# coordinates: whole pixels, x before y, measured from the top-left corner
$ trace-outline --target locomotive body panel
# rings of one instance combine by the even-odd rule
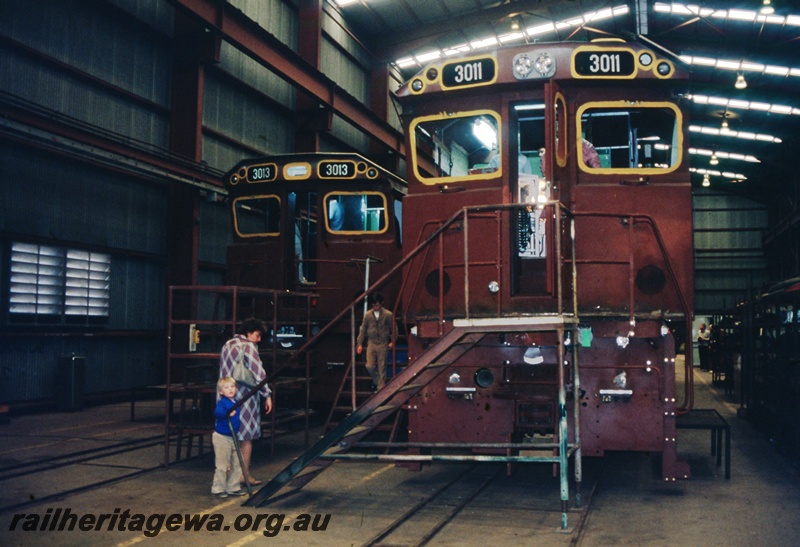
[[[693,309],[693,291],[687,290],[693,284],[693,241],[685,236],[692,222],[691,188],[685,184],[661,184],[643,187],[627,187],[620,185],[584,185],[575,189],[573,211],[576,216],[576,252],[579,272],[578,297],[580,312],[589,313],[593,310],[619,310],[626,313],[630,305],[630,290],[633,285],[636,312],[644,313],[655,310],[672,317],[680,316],[685,308]]]
[[[400,303],[412,333],[409,339],[409,359],[423,359],[438,338],[462,325],[485,326],[484,339],[461,356],[409,402],[409,441],[436,443],[520,443],[539,434],[574,437],[579,419],[583,455],[602,456],[608,449],[662,452],[664,479],[689,477],[689,467],[676,457],[675,417],[680,405],[675,392],[675,344],[670,328],[677,320],[690,323],[693,310],[692,196],[684,128],[687,123],[678,96],[689,75],[675,62],[636,43],[604,42],[587,44],[535,44],[437,60],[423,69],[399,90],[409,154],[409,194],[405,202],[404,249],[409,262]],[[429,241],[425,251],[407,255],[441,225],[447,228]],[[494,381],[478,383],[480,369]],[[564,434],[558,421],[565,418],[570,427]]]

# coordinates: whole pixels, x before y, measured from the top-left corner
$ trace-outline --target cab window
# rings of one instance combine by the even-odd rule
[[[262,196],[243,197],[235,199],[233,204],[235,229],[238,235],[242,237],[267,236],[275,236],[280,234],[280,220],[281,206],[280,197],[273,195],[266,195]]]
[[[647,174],[665,173],[676,169],[681,160],[680,155],[682,147],[682,118],[676,106],[669,103],[638,103],[634,105],[622,103],[591,103],[579,108],[577,137],[582,141],[577,148],[580,169],[590,172],[631,172]]]
[[[378,193],[330,193],[325,196],[325,215],[327,230],[332,233],[382,233],[387,229],[388,217],[385,195]]]
[[[499,140],[499,115],[490,111],[477,111],[454,114],[445,114],[418,118],[411,124],[413,159],[417,175],[423,183],[429,184],[448,183],[456,180],[483,179],[496,177],[501,170],[500,161],[501,144]]]

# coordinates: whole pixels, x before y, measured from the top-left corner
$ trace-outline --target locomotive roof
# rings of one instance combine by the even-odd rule
[[[448,85],[445,73],[449,68],[472,62],[483,62],[493,64],[496,72],[492,81],[485,84],[499,85],[519,83],[523,81],[533,83],[549,80],[567,80],[598,77],[580,73],[578,54],[591,55],[595,53],[615,54],[622,53],[630,57],[630,71],[618,76],[598,76],[610,80],[629,80],[633,78],[651,80],[688,80],[690,74],[680,59],[656,46],[637,42],[627,42],[620,39],[601,39],[591,42],[540,42],[515,46],[509,46],[461,54],[438,59],[425,66],[395,92],[401,100],[406,97],[455,88]],[[527,63],[527,73],[523,75],[519,69],[520,62]],[[646,65],[641,60],[643,54],[648,55]],[[663,75],[657,70],[665,66]]]
[[[386,180],[391,185],[394,192],[404,195],[407,189],[407,182],[397,175],[391,172],[369,159],[357,153],[348,153],[318,152],[316,153],[297,153],[256,157],[245,159],[240,161],[224,175],[223,180],[226,189],[230,191],[246,178],[250,168],[261,166],[276,166],[275,174],[267,182],[301,182],[312,178],[312,172],[319,175],[319,166],[322,162],[348,164],[357,167],[357,172],[351,175],[327,177],[323,175],[313,177],[315,179],[323,179],[328,178],[332,181],[346,181],[350,184],[363,182],[365,186],[373,185],[375,180]],[[299,175],[290,173],[291,168],[301,168],[308,165],[312,170]]]

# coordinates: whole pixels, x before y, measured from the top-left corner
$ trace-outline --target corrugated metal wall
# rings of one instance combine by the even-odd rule
[[[57,2],[45,0],[4,0],[0,5],[0,33],[29,47],[37,53],[15,49],[0,44],[0,55],[4,60],[0,67],[0,88],[34,103],[96,126],[164,148],[167,144],[171,57],[170,38],[146,22],[137,20],[116,9],[92,10],[93,4],[72,0]],[[111,83],[117,90],[98,85],[95,79]],[[172,19],[172,10],[163,10],[163,17]],[[140,99],[133,101],[129,93]]]
[[[230,139],[220,139],[210,134],[205,135],[203,141],[204,160],[216,168],[226,170],[244,156],[260,153],[284,153],[293,151],[295,130],[292,114],[295,108],[296,90],[282,79],[227,43],[222,43],[218,70],[207,71],[204,108],[204,125]],[[320,55],[320,69],[337,84],[361,102],[368,105],[370,100],[369,73],[371,62],[368,52],[345,31],[340,24],[324,13],[323,18],[323,36]],[[278,0],[259,2],[252,0],[230,2],[289,47],[297,50],[297,14],[295,9]],[[330,133],[321,137],[321,150],[340,151],[342,143],[365,154],[369,146],[369,135],[335,115]],[[246,146],[231,145],[230,140],[236,141]],[[396,128],[400,124],[395,115]]]
[[[763,245],[763,237],[768,227],[768,215],[765,206],[739,196],[707,191],[696,191],[694,197],[695,295],[695,309],[697,315],[712,315],[720,312],[742,300],[748,295],[751,288],[760,288],[767,280],[766,262]]]
[[[36,326],[0,327],[0,372],[5,381],[0,389],[0,403],[54,398],[59,359],[73,354],[86,357],[86,392],[92,394],[163,382],[165,352],[163,336],[166,301],[165,273],[168,214],[166,181],[157,177],[148,180],[25,146],[4,144],[0,151],[0,230],[4,234],[0,254],[3,259],[13,240],[111,253],[110,315],[107,324],[91,329],[62,327],[39,333]],[[0,5],[0,94],[24,108],[84,124],[82,128],[99,133],[108,132],[155,149],[168,149],[172,84],[174,8],[165,0],[3,0]],[[245,156],[293,152],[295,136],[296,88],[227,43],[221,43],[219,63],[207,65],[204,74],[202,157],[205,164],[223,171]],[[363,103],[369,103],[370,55],[330,15],[325,13],[320,67],[332,80]],[[228,206],[211,191],[199,205],[199,284],[224,284],[226,249],[232,238]],[[232,0],[228,2],[296,52],[299,28],[296,2],[289,0]],[[341,150],[343,144],[365,153],[370,137],[336,116],[331,133],[321,135],[322,149]],[[0,294],[7,295],[8,272],[0,274]]]
[[[292,114],[295,103],[295,90],[286,82],[267,69],[228,44],[221,45],[219,70],[206,71],[203,123],[205,127],[224,135],[227,139],[220,139],[213,134],[205,133],[203,140],[203,158],[208,164],[221,170],[226,171],[243,157],[258,155],[254,152],[275,154],[291,152],[294,142],[294,127]],[[237,147],[231,141],[242,144]]]
[[[326,13],[322,20],[323,37],[321,45],[320,60],[320,69],[337,84],[362,103],[370,105],[370,69],[372,62],[369,53],[342,28],[342,22],[334,20]],[[361,153],[368,153],[369,136],[364,133],[338,116],[334,116],[330,135]],[[326,146],[332,151],[336,151],[338,144],[329,142]]]
[[[293,50],[297,51],[298,33],[297,9],[294,4],[285,0],[229,0],[230,4],[240,10],[264,29]]]
[[[36,237],[42,239],[53,238],[53,242],[80,242],[87,245],[162,255],[164,251],[164,223],[167,215],[163,189],[111,172],[102,172],[85,165],[67,161],[55,155],[11,145],[0,146],[0,175],[4,179],[0,189],[0,198],[4,202],[2,224],[4,230]]]
[[[74,354],[86,357],[86,394],[129,389],[133,386],[163,382],[164,358],[166,195],[163,180],[149,181],[19,144],[4,143],[0,150],[0,226],[3,254],[13,241],[31,242],[73,249],[90,249],[112,255],[108,322],[99,327],[77,328],[67,325],[48,327],[3,325],[0,335],[0,369],[4,381],[0,387],[0,402],[17,402],[53,398],[60,387],[56,385],[60,358]],[[168,123],[171,94],[173,8],[167,2],[115,0],[107,3],[70,0],[4,0],[0,5],[0,56],[0,93],[85,124],[88,130],[107,131],[160,148],[168,147]],[[3,295],[7,295],[8,276],[2,271]],[[218,250],[205,251],[210,260],[218,259]],[[221,244],[217,236],[207,238],[213,247]]]
[[[64,387],[58,385],[58,367],[61,363],[61,358],[73,355],[85,357],[85,394],[115,391],[129,391],[131,387],[151,384],[161,376],[164,351],[163,343],[153,343],[149,336],[131,336],[102,338],[88,337],[69,337],[47,338],[38,336],[3,338],[3,349],[0,353],[0,369],[3,381],[0,387],[0,399],[5,403],[39,400],[52,398],[55,392]]]
[[[3,249],[12,241],[40,241],[59,247],[99,249],[111,255],[110,308],[108,322],[99,332],[88,332],[83,329],[58,329],[60,336],[50,336],[51,327],[35,335],[36,328],[21,327],[4,332],[0,339],[0,370],[6,381],[0,383],[0,401],[13,402],[52,397],[56,390],[57,367],[61,356],[74,354],[86,357],[86,393],[114,391],[163,381],[164,338],[143,333],[162,329],[164,324],[164,233],[166,210],[163,188],[111,172],[100,172],[88,166],[21,146],[5,145],[0,149],[0,201],[3,205],[0,217],[0,231],[5,234]],[[116,331],[112,336],[104,336],[104,331]]]
[[[369,105],[369,70],[371,66],[371,59],[367,52],[337,23],[327,16],[323,20],[323,39],[321,44],[320,61],[320,69],[330,78],[354,97],[364,104]]]
[[[220,50],[220,60],[216,70],[206,70],[203,125],[225,136],[223,140],[206,132],[203,139],[203,158],[209,165],[225,171],[244,157],[266,154],[287,153],[293,151],[295,131],[292,114],[295,107],[295,88],[269,70],[224,41]],[[236,7],[287,46],[296,51],[298,36],[297,8],[281,0],[234,0],[229,3]]]

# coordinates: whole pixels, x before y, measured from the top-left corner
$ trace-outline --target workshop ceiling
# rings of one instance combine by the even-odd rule
[[[344,0],[330,0],[354,31],[358,39],[374,54],[377,62],[395,63],[405,79],[413,75],[431,56],[446,55],[449,49],[478,50],[491,43],[515,44],[568,40],[585,41],[601,38],[641,39],[687,60],[693,77],[688,89],[691,121],[690,145],[697,150],[691,166],[721,173],[711,176],[712,188],[739,193],[765,203],[794,202],[800,182],[794,160],[800,157],[800,49],[800,7],[787,0],[766,0],[775,13],[762,14],[764,0],[731,1],[719,0],[690,3],[657,2],[649,0],[355,0],[343,6]],[[733,87],[740,73],[748,84],[744,90]],[[719,157],[719,165],[709,165],[711,151]],[[728,130],[718,134],[724,118],[729,122]],[[699,187],[703,175],[694,174],[694,184]],[[768,136],[777,137],[781,142],[768,142]],[[744,133],[745,139],[732,136],[735,132]]]

